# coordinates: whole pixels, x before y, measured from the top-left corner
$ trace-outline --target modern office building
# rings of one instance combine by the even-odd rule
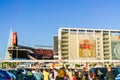
[[[58,53],[60,57],[60,59],[65,60],[120,60],[120,30],[116,30],[100,29],[91,29],[75,28],[60,28],[58,32]]]

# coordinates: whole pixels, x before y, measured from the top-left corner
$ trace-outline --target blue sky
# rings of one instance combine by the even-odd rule
[[[58,34],[58,29],[61,27],[80,28],[87,28],[106,29],[119,29],[120,31],[120,0],[0,0],[0,39],[0,60],[2,56],[3,59],[4,57],[5,51],[7,46],[10,29],[12,29],[18,33],[18,36],[19,44],[22,44],[30,46],[36,45],[48,45],[52,46],[53,44],[53,36]]]

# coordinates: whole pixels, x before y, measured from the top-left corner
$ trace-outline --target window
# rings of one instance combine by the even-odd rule
[[[97,47],[100,47],[100,45],[97,45]]]
[[[98,45],[100,42],[97,42]]]
[[[96,49],[99,51],[100,51],[100,49]]]
[[[100,40],[100,38],[97,38],[97,40]]]
[[[100,56],[100,53],[98,53],[98,56]]]

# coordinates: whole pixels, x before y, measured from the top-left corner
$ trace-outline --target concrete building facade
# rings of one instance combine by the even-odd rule
[[[91,29],[75,28],[60,28],[58,31],[58,49],[59,59],[66,60],[120,60],[120,30],[116,30],[100,29]]]

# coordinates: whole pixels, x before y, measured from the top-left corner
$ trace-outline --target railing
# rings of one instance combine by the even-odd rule
[[[77,62],[75,63],[80,62],[119,62],[120,64],[120,60],[0,60],[0,62]]]

